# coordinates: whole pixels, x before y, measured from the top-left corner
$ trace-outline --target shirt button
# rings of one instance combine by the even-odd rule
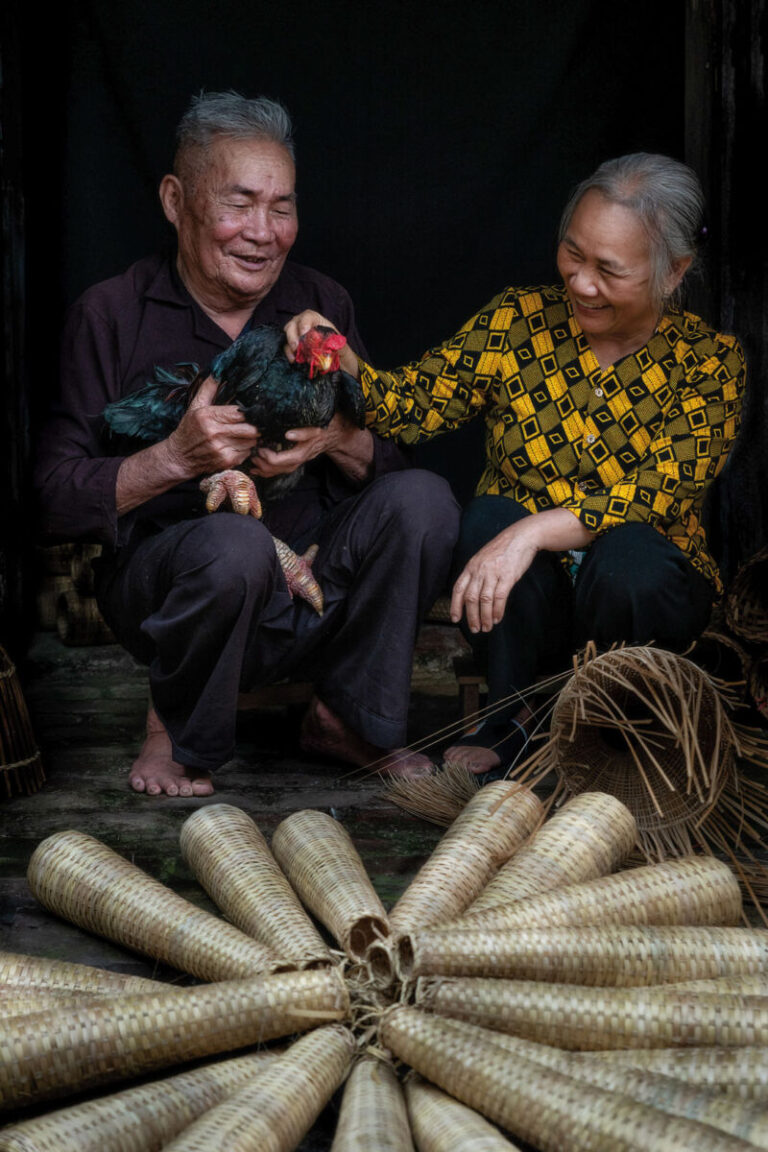
[[[587,444],[591,445],[595,442],[596,438],[595,434],[588,434],[585,438]]]
[[[602,388],[599,387],[595,389],[595,396],[599,397],[600,399],[604,394],[604,392]]]

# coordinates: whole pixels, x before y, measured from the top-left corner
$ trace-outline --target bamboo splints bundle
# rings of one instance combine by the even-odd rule
[[[691,856],[618,872],[631,848],[637,826],[623,803],[604,793],[580,793],[540,827],[541,805],[519,782],[503,781],[477,791],[387,918],[350,838],[338,822],[320,812],[296,812],[277,827],[270,850],[250,816],[225,804],[204,806],[185,823],[181,835],[183,855],[235,928],[200,911],[88,836],[63,832],[41,843],[30,863],[30,886],[47,907],[83,926],[215,983],[184,988],[59,962],[0,954],[0,1108],[17,1108],[302,1032],[284,1051],[238,1057],[56,1111],[0,1130],[0,1152],[211,1152],[291,1152],[346,1078],[333,1152],[369,1147],[398,1152],[505,1152],[516,1138],[542,1150],[730,1152],[768,1146],[768,930],[735,927],[742,915],[740,885],[729,867],[710,856]],[[271,946],[269,971],[244,980],[223,978],[243,954]],[[347,955],[330,952],[304,909],[322,921]],[[391,1057],[412,1069],[402,1088]]]
[[[52,835],[40,844],[30,860],[27,878],[32,893],[43,906],[80,926],[206,980],[235,979],[292,967],[280,961],[273,953],[232,926],[191,904],[95,839],[82,833],[70,831]]]

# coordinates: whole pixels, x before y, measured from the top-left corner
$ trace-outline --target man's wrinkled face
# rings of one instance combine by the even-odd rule
[[[289,153],[278,143],[255,140],[235,140],[223,137],[214,140],[199,168],[182,171],[178,189],[178,207],[166,213],[178,232],[179,270],[188,288],[202,303],[218,308],[255,306],[269,293],[279,276],[298,231],[295,197],[295,168]]]

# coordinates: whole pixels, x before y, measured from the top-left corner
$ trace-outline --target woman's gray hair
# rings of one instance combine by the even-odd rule
[[[261,140],[280,144],[295,161],[292,123],[288,112],[280,103],[267,97],[247,98],[231,90],[223,92],[202,92],[192,99],[176,130],[176,153],[173,167],[177,176],[193,176],[193,171],[199,170],[199,164],[188,162],[196,152],[202,160],[216,137]]]
[[[609,201],[623,206],[634,213],[645,230],[649,241],[652,273],[651,290],[653,297],[660,305],[670,298],[664,287],[679,260],[690,258],[694,267],[703,232],[704,200],[700,182],[694,171],[682,162],[660,154],[636,153],[603,162],[593,174],[578,185],[567,204],[560,221],[559,242],[564,239],[577,205],[588,191],[595,189]]]

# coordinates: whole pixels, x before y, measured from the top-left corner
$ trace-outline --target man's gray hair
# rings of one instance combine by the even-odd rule
[[[193,97],[176,130],[176,151],[174,167],[177,176],[182,175],[180,168],[187,168],[187,161],[194,152],[205,155],[214,138],[249,139],[273,142],[282,146],[295,161],[292,123],[288,112],[280,103],[267,97],[247,98],[231,90],[223,92],[203,92]]]
[[[563,240],[569,228],[574,211],[585,194],[592,189],[599,191],[608,201],[622,205],[634,213],[645,230],[649,240],[652,272],[651,293],[660,306],[668,296],[664,288],[678,261],[691,257],[691,268],[695,263],[703,233],[704,199],[700,182],[694,171],[682,162],[660,154],[634,153],[601,163],[593,174],[578,185],[567,204],[560,221],[559,240]]]

